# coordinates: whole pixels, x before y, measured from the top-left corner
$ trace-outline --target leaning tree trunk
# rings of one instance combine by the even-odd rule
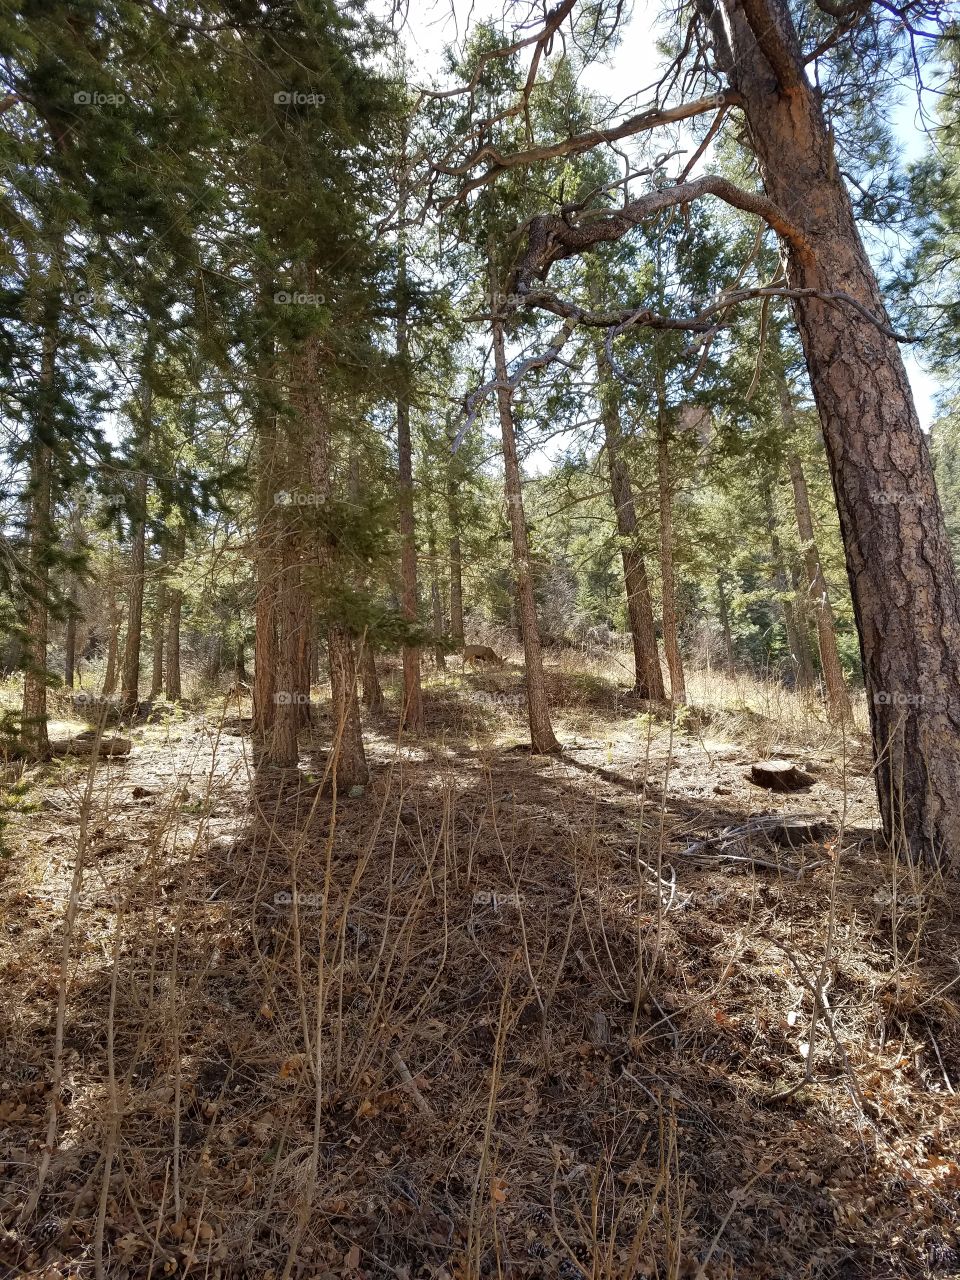
[[[662,623],[665,655],[670,676],[671,701],[680,706],[686,703],[685,677],[679,644],[673,554],[672,505],[672,486],[669,458],[669,440],[663,379],[658,368],[657,377],[657,463],[659,506],[660,557],[662,584]]]
[[[513,561],[521,631],[525,657],[526,684],[531,741],[534,751],[541,753],[558,753],[561,749],[553,731],[546,694],[539,627],[536,610],[527,527],[523,505],[521,477],[516,444],[502,322],[495,318],[492,328],[493,346],[497,384],[497,398],[504,456],[505,492],[512,534]],[[491,297],[495,298],[499,293],[494,267],[490,265]]]
[[[170,588],[165,661],[166,668],[165,681],[165,695],[167,700],[173,702],[181,701],[182,695],[181,666],[181,649],[180,638],[183,592],[179,584]],[[178,573],[182,568],[186,550],[186,528],[182,527],[178,530],[173,549],[173,565],[174,573]]]
[[[851,705],[844,681],[837,643],[834,616],[815,538],[806,482],[800,458],[796,455],[790,455],[788,465],[793,491],[798,530],[802,546],[807,578],[808,597],[814,613],[829,716],[835,720],[846,720],[851,715]]]
[[[730,81],[739,94],[767,195],[778,205],[789,225],[781,226],[789,286],[814,292],[795,299],[796,314],[832,473],[861,648],[877,762],[877,785],[885,831],[892,840],[902,835],[915,853],[960,859],[960,596],[931,462],[896,339],[890,331],[876,277],[862,244],[819,98],[804,72],[803,55],[786,0],[721,0],[730,48],[714,29]],[[876,324],[853,305],[821,295],[841,292],[881,322]]]
[[[629,469],[624,458],[620,409],[612,372],[602,348],[598,343],[596,350],[598,388],[610,485],[620,544],[629,621],[635,661],[635,692],[643,699],[665,701],[665,692],[657,645],[655,626],[647,572],[638,537],[638,524]]]

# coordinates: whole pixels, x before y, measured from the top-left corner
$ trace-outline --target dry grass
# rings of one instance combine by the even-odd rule
[[[547,660],[565,756],[547,760],[511,749],[522,740],[522,671],[433,674],[427,684],[428,736],[399,745],[392,684],[385,717],[366,726],[375,775],[362,800],[332,799],[318,787],[327,743],[322,722],[296,777],[257,776],[234,707],[138,727],[130,761],[27,770],[11,803],[1,893],[5,1052],[0,1087],[0,1258],[9,1276],[480,1277],[894,1277],[956,1274],[958,1259],[960,1033],[953,886],[894,863],[875,844],[869,762],[854,734],[845,741],[772,688],[691,677],[698,712],[670,721],[629,703],[604,665],[561,654]],[[824,815],[838,831],[824,843],[782,852],[748,839],[731,860],[685,853],[692,841],[770,809]],[[772,798],[743,781],[753,751],[775,745],[813,759],[820,779],[807,796]]]

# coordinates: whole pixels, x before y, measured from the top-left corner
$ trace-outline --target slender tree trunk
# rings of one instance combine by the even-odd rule
[[[402,392],[396,403],[398,449],[398,501],[401,542],[401,606],[404,617],[411,623],[417,623],[419,610],[418,591],[418,573],[414,508],[412,449],[409,403]],[[402,648],[404,689],[401,719],[407,729],[417,733],[422,728],[422,704],[420,650],[415,646],[405,644]],[[408,367],[409,346],[406,296],[407,282],[405,260],[401,255],[398,282],[397,355],[402,368]]]
[[[384,698],[377,670],[375,656],[369,643],[362,641],[360,647],[360,674],[362,682],[362,702],[373,714],[378,714],[383,710]]]
[[[504,456],[505,492],[512,534],[513,562],[525,659],[527,696],[531,740],[534,751],[541,753],[558,753],[561,749],[553,731],[546,694],[539,627],[536,610],[527,527],[523,505],[521,480],[511,405],[512,393],[507,384],[508,373],[505,354],[502,322],[495,318],[492,328],[493,346],[497,383],[497,398]],[[492,260],[490,266],[491,296],[495,298],[500,291]]]
[[[798,527],[802,546],[807,579],[808,595],[815,621],[829,714],[832,719],[845,719],[851,715],[850,699],[844,682],[837,644],[834,616],[815,538],[806,482],[800,457],[792,453],[788,461]]]
[[[49,626],[50,565],[49,554],[53,538],[53,454],[48,442],[53,430],[56,367],[59,326],[59,302],[52,290],[45,302],[39,386],[38,420],[31,452],[29,507],[26,525],[29,592],[26,614],[24,679],[21,714],[21,739],[24,749],[32,755],[43,757],[49,753],[47,722],[47,649]]]
[[[671,702],[681,705],[686,703],[685,677],[679,644],[673,554],[672,507],[672,485],[669,456],[669,438],[663,375],[658,366],[657,375],[657,471],[658,475],[660,551],[663,605],[662,620],[665,655],[670,676]]]
[[[331,690],[331,709],[333,725],[334,784],[339,791],[367,784],[369,772],[364,749],[358,694],[358,680],[352,634],[343,624],[333,621],[328,626],[327,643]],[[314,488],[322,502],[330,503],[334,491],[329,420],[320,396],[320,364],[317,338],[307,338],[297,361],[294,393],[301,420],[307,425],[311,451],[310,467]],[[333,590],[343,570],[335,544],[323,536],[315,548],[319,567]]]
[[[113,574],[113,566],[111,565],[107,604],[107,626],[108,632],[106,657],[102,692],[104,697],[111,697],[116,690],[119,668],[119,642],[122,619]]]
[[[165,695],[168,701],[179,702],[182,698],[180,638],[183,592],[178,583],[170,588],[165,663],[166,667],[165,680]],[[177,533],[174,544],[172,562],[174,574],[181,571],[186,551],[186,529],[181,526]]]
[[[729,605],[726,593],[726,587],[724,575],[722,571],[717,575],[717,593],[718,607],[724,643],[726,673],[730,679],[735,679],[735,659],[729,613]]]
[[[72,584],[67,603],[68,611],[66,622],[64,648],[64,682],[66,687],[72,689],[75,683],[76,663],[76,648],[78,605],[76,598],[76,587]]]
[[[665,692],[657,645],[654,618],[645,561],[639,545],[638,524],[629,469],[623,455],[623,439],[619,400],[612,373],[602,347],[599,343],[595,350],[600,401],[611,494],[617,522],[635,666],[635,692],[642,698],[659,701],[665,701]]]
[[[288,527],[282,531],[279,570],[273,602],[276,639],[276,672],[273,717],[261,763],[284,769],[295,769],[299,761],[298,737],[303,715],[302,701],[303,691],[301,651],[306,610],[301,578],[301,560],[298,535],[294,528]],[[297,509],[287,509],[285,514],[288,525],[299,519]]]
[[[447,512],[450,535],[448,548],[450,593],[450,628],[452,641],[461,650],[465,644],[463,602],[462,555],[460,532],[461,516],[459,493],[460,487],[455,468],[459,465],[452,452],[454,432],[449,429],[448,434],[451,449],[447,463]]]
[[[960,595],[931,463],[896,340],[850,305],[807,294],[795,301],[796,314],[831,467],[862,654],[877,762],[877,787],[885,831],[892,840],[902,834],[916,854],[960,859]],[[750,141],[758,160],[766,192],[798,234],[783,229],[787,277],[791,288],[845,294],[886,325],[886,314],[876,278],[860,238],[818,95],[805,74],[803,56],[786,0],[721,0],[727,36],[713,28],[731,85],[740,93]]]
[[[152,623],[152,665],[150,694],[151,700],[160,697],[164,689],[164,654],[167,601],[166,571],[168,555],[163,547],[160,558]]]
[[[246,642],[242,636],[237,643],[234,662],[234,675],[236,683],[247,684],[249,679],[246,667]]]
[[[816,677],[805,632],[805,625],[795,606],[796,594],[796,583],[792,593],[788,581],[782,544],[778,533],[776,516],[769,481],[765,475],[761,482],[761,493],[771,550],[771,565],[774,583],[783,614],[786,639],[793,667],[795,686],[798,691],[805,694],[816,686]]]
[[[124,714],[132,715],[136,712],[139,701],[139,688],[145,573],[146,519],[148,481],[145,466],[145,455],[151,435],[152,397],[151,377],[153,357],[153,338],[148,337],[145,350],[139,411],[141,417],[138,425],[136,443],[139,467],[134,485],[127,615],[127,635],[122,678],[121,706]]]

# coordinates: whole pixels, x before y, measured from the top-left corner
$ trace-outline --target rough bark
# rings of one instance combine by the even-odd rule
[[[917,855],[960,857],[960,596],[930,459],[897,343],[891,335],[854,308],[805,295],[794,305],[830,463],[860,640],[877,761],[877,786],[885,830],[891,839],[902,835]],[[806,77],[799,41],[785,0],[721,0],[731,47],[727,76],[741,95],[749,133],[767,194],[802,233],[784,241],[788,281],[794,288],[845,292],[869,313],[885,319],[883,300],[859,234],[818,96]]]
[[[165,695],[168,701],[176,702],[182,699],[180,637],[183,594],[180,585],[176,584],[169,589],[169,608],[167,628],[165,663]],[[185,555],[186,547],[186,529],[182,527],[178,530],[174,543],[172,559],[174,573],[180,572]]]
[[[670,701],[678,706],[686,703],[685,677],[679,643],[673,551],[672,510],[672,484],[669,455],[669,431],[666,406],[666,396],[662,372],[657,370],[657,464],[659,512],[660,558],[662,586],[662,625],[665,655],[670,677]]]
[[[619,538],[635,667],[635,691],[641,698],[665,701],[665,691],[657,644],[653,612],[645,561],[639,545],[638,524],[629,468],[623,456],[623,441],[620,408],[612,373],[602,347],[598,344],[596,351],[598,386],[609,479]]]
[[[536,610],[527,526],[523,504],[521,479],[512,413],[512,392],[507,384],[508,374],[505,354],[503,327],[500,319],[495,319],[492,326],[493,347],[497,380],[497,399],[504,457],[505,491],[512,536],[513,562],[525,664],[528,710],[532,747],[538,753],[557,753],[561,749],[553,731],[546,694],[539,627]],[[491,296],[496,297],[500,291],[492,261],[490,271]]]

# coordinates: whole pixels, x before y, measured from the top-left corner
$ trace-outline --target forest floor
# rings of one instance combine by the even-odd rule
[[[955,884],[897,863],[880,844],[866,736],[854,729],[843,739],[777,687],[701,676],[692,681],[692,707],[671,720],[634,703],[600,665],[551,658],[548,678],[564,755],[546,759],[524,749],[522,670],[429,676],[426,733],[415,743],[400,739],[392,684],[385,713],[364,725],[373,774],[363,796],[331,796],[319,788],[329,731],[318,692],[315,741],[293,776],[254,767],[246,704],[221,700],[159,714],[134,727],[128,758],[7,767],[0,887],[0,1276],[417,1278],[846,1277],[960,1276],[960,944]],[[748,781],[750,763],[777,754],[809,767],[816,781],[798,794],[771,794]],[[756,827],[721,840],[719,833],[770,813],[816,820],[809,839],[783,848]],[[55,734],[78,730],[64,702]]]

